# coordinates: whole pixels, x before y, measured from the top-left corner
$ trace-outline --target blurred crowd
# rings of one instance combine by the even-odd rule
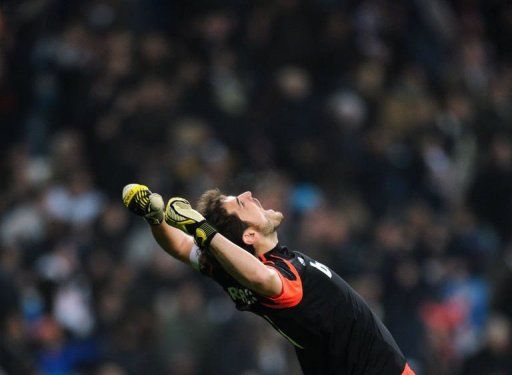
[[[194,200],[207,188],[218,187],[231,194],[251,190],[265,206],[285,213],[279,241],[327,264],[349,281],[386,323],[417,374],[512,374],[512,33],[512,3],[498,0],[277,0],[273,1],[53,0],[5,0],[0,9],[0,141],[0,374],[229,374],[300,374],[291,346],[261,320],[249,314],[237,312],[218,285],[167,256],[155,243],[145,223],[121,206],[121,190],[126,183],[141,182],[168,198],[176,194]]]

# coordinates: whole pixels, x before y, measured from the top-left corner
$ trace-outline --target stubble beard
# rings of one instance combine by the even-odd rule
[[[269,235],[273,233],[277,230],[281,223],[284,217],[282,213],[278,211],[270,210],[266,210],[265,213],[265,217],[267,218],[267,222],[260,230],[260,232],[264,235]]]

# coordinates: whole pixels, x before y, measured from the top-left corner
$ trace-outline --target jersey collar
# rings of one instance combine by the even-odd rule
[[[275,247],[268,251],[262,254],[258,255],[258,259],[263,262],[268,261],[267,256],[276,251],[278,251],[283,248],[283,247],[279,245],[279,242]]]

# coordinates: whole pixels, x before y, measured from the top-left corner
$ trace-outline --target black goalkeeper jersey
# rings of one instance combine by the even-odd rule
[[[263,297],[239,284],[236,280],[216,264],[215,260],[204,254],[199,259],[200,269],[219,283],[232,299],[239,310],[252,312],[264,318],[295,347],[304,374],[375,374],[398,375],[403,373],[406,363],[405,359],[393,338],[381,321],[370,309],[361,297],[339,276],[326,266],[299,252],[289,250],[285,247],[277,246],[259,258],[264,264],[277,270],[283,284],[283,291],[275,297]]]

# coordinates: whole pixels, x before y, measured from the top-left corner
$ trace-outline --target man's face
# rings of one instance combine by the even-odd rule
[[[236,196],[226,196],[224,199],[224,206],[229,214],[236,214],[240,219],[256,229],[261,233],[265,235],[269,234],[275,231],[280,224],[283,218],[282,213],[271,209],[265,210],[257,199],[252,197],[252,193],[248,191]]]

